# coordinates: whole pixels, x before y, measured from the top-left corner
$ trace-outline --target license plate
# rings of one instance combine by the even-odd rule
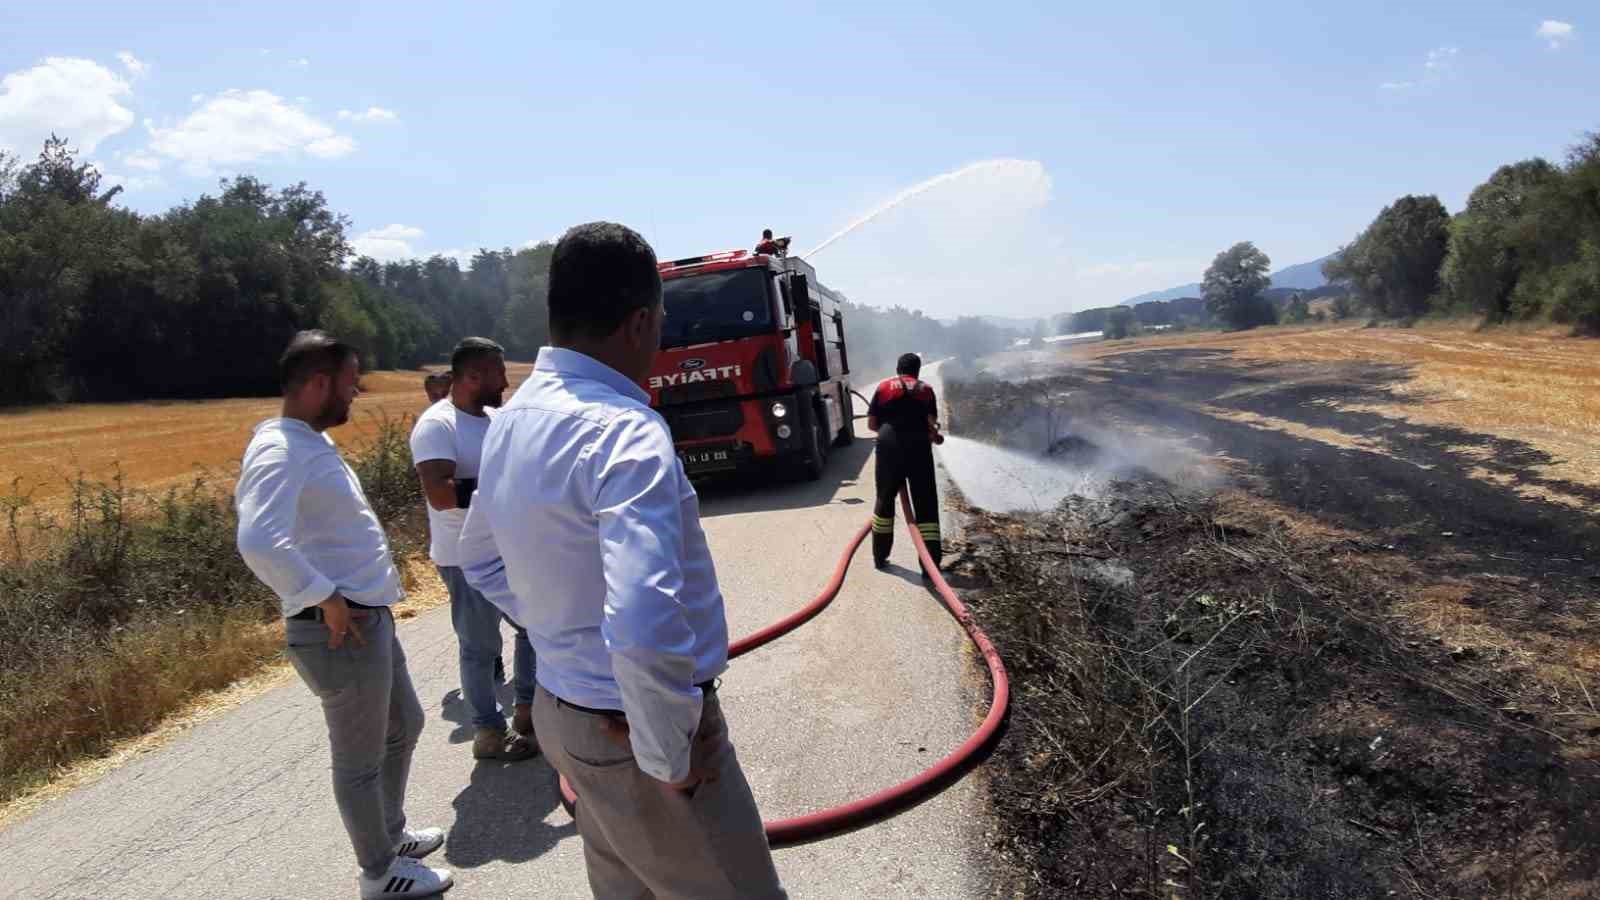
[[[686,470],[693,472],[697,472],[721,469],[730,469],[735,467],[735,458],[732,450],[725,448],[705,448],[703,449],[692,449],[680,451],[680,457]]]

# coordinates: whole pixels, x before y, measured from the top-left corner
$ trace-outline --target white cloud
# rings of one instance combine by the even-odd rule
[[[309,67],[310,63],[309,59],[302,57],[288,61],[291,67],[303,69]]]
[[[355,141],[339,133],[299,107],[286,103],[273,93],[263,90],[230,90],[208,100],[173,127],[162,128],[146,121],[151,138],[148,150],[181,163],[190,174],[207,175],[217,168],[273,159],[292,159],[304,154],[320,158],[338,158],[355,151]]]
[[[53,132],[84,152],[92,152],[101,141],[132,126],[135,114],[121,103],[133,94],[129,83],[116,73],[93,60],[52,56],[33,68],[12,72],[0,79],[0,146],[31,156]]]
[[[350,242],[355,256],[369,256],[381,262],[398,261],[417,257],[418,253],[414,250],[413,243],[424,237],[425,233],[421,228],[399,224],[393,224],[367,231],[356,236]]]
[[[136,58],[132,52],[125,50],[116,53],[117,59],[121,62],[132,76],[138,77],[147,73],[149,69],[148,64]]]
[[[1428,51],[1424,58],[1420,78],[1400,79],[1385,81],[1379,84],[1379,89],[1385,93],[1396,94],[1406,93],[1437,84],[1455,73],[1456,69],[1455,65],[1460,49],[1453,46],[1441,46]]]
[[[1575,36],[1575,27],[1570,23],[1554,20],[1543,20],[1536,30],[1536,36],[1546,40],[1551,50],[1558,50]]]
[[[365,111],[355,112],[345,109],[339,110],[337,116],[340,120],[351,121],[358,123],[379,123],[396,121],[399,117],[394,111],[375,106],[370,106]]]
[[[191,94],[190,100],[191,104],[197,104],[205,99],[205,95],[200,93]]]
[[[99,161],[91,161],[90,165],[98,171],[101,176],[101,187],[102,191],[114,185],[121,185],[125,192],[133,192],[165,186],[164,180],[159,175],[130,175],[108,172],[105,164]]]
[[[472,260],[476,254],[476,251],[453,248],[431,252],[426,254],[430,258],[435,255],[455,259],[462,270],[470,269]]]
[[[401,224],[391,224],[382,227],[365,231],[351,239],[353,257],[368,256],[380,262],[392,262],[413,259],[425,260],[437,256],[455,259],[463,269],[469,268],[476,251],[453,248],[441,250],[421,250],[416,244],[426,236],[424,230],[419,227]]]
[[[306,145],[306,152],[313,156],[320,158],[337,158],[348,155],[354,151],[356,145],[352,137],[342,135],[334,135],[329,137],[315,140]]]
[[[130,153],[119,156],[122,164],[130,168],[152,172],[160,170],[163,164],[159,158],[140,153]]]

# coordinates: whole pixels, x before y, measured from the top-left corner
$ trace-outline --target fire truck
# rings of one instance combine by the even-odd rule
[[[854,413],[840,299],[818,282],[813,266],[798,258],[733,250],[659,263],[666,314],[661,349],[647,383],[653,406],[666,418],[687,474],[694,479],[769,464],[795,466],[813,480],[822,476],[831,449],[854,441]]]

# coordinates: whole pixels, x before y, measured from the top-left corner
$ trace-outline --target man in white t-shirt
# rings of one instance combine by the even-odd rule
[[[450,394],[427,409],[417,420],[409,443],[429,509],[430,556],[450,594],[453,626],[458,639],[461,690],[476,729],[472,753],[477,759],[522,760],[538,754],[530,713],[536,687],[534,654],[524,631],[515,625],[513,670],[514,714],[510,731],[496,693],[495,664],[502,650],[501,612],[466,582],[459,565],[458,537],[477,482],[484,437],[489,427],[489,410],[499,406],[508,383],[502,346],[484,338],[464,338],[452,353]]]

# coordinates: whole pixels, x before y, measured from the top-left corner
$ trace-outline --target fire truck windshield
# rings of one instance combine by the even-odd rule
[[[745,268],[690,276],[664,281],[663,300],[666,313],[661,347],[668,348],[746,337],[769,332],[773,329],[773,305],[768,289],[767,271],[759,268]]]

